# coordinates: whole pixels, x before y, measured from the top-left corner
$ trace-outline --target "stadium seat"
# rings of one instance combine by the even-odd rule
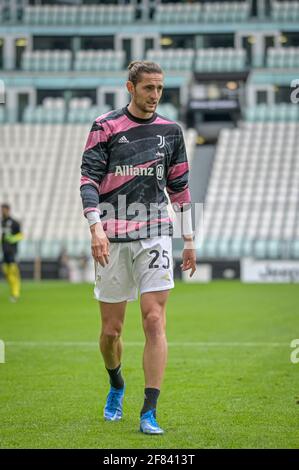
[[[247,121],[252,122],[257,122],[262,121],[267,122],[272,121],[274,122],[299,121],[299,109],[297,105],[293,104],[287,104],[283,103],[279,104],[270,106],[263,104],[252,107],[247,108],[245,112],[245,117]]]
[[[193,49],[184,49],[182,48],[172,49],[168,49],[154,50],[148,50],[146,59],[152,61],[159,63],[163,68],[165,70],[187,71],[191,71],[193,67],[194,51]]]
[[[77,71],[118,71],[123,69],[124,65],[125,55],[124,51],[104,50],[81,50],[76,53],[75,57],[74,68]]]
[[[203,10],[203,20],[208,23],[211,22],[240,22],[245,21],[249,18],[250,10],[250,3],[246,1],[240,2],[224,2],[208,2],[204,3]]]
[[[64,26],[68,25],[115,24],[128,24],[133,22],[135,17],[135,7],[132,5],[85,5],[81,6],[61,5],[40,5],[36,6],[27,6],[24,11],[23,20],[26,25],[59,25]]]
[[[189,4],[171,3],[166,4],[158,4],[155,10],[154,21],[159,24],[182,23],[188,24],[189,23],[196,23],[202,19],[202,7],[200,3]]]
[[[36,50],[34,51],[25,51],[22,56],[21,65],[21,69],[25,71],[42,71],[46,72],[49,71],[69,71],[71,68],[71,51],[65,50]]]
[[[267,52],[267,67],[272,68],[299,68],[299,47],[281,47],[279,48],[269,48]]]
[[[271,5],[271,16],[273,20],[278,21],[291,21],[291,22],[299,20],[299,2],[297,1],[280,1],[272,0]]]
[[[65,104],[63,99],[48,98],[43,101],[43,105],[34,107],[30,106],[27,106],[24,111],[23,120],[26,123],[40,123],[57,124],[65,122]]]
[[[195,71],[200,72],[235,71],[244,70],[246,65],[246,51],[243,49],[238,50],[233,48],[209,48],[207,49],[200,49],[196,51],[195,64]]]

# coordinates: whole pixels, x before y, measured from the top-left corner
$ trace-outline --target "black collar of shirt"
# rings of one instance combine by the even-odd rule
[[[152,122],[156,119],[157,115],[158,114],[154,112],[151,118],[145,119],[140,118],[136,117],[130,113],[126,105],[126,107],[123,108],[123,110],[127,117],[131,120],[138,123],[143,124],[147,124]]]

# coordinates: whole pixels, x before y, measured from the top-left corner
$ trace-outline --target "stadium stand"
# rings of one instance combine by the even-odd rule
[[[29,106],[25,107],[23,121],[29,124],[60,124],[65,122],[78,124],[87,123],[91,123],[99,114],[99,107],[92,105],[91,98],[75,98],[71,99],[68,107],[63,98],[46,98],[42,105],[34,107]],[[110,110],[110,106],[103,106],[101,109],[103,115]]]
[[[65,112],[66,114],[65,105],[65,101],[60,98],[55,99],[47,98],[43,101],[43,105],[34,107],[29,106],[25,108],[23,121],[28,124],[32,123],[43,124],[41,123],[50,124],[62,124],[65,120]]]
[[[299,162],[297,155],[299,140],[299,123],[245,123],[241,128],[232,130],[222,130],[220,137],[208,190],[204,215],[205,219],[205,233],[202,254],[208,257],[223,257],[232,258],[244,256],[253,256],[257,258],[299,258],[298,244],[299,236],[299,215],[297,207],[299,195]]]
[[[36,50],[34,51],[28,51],[23,53],[21,68],[25,71],[67,71],[71,70],[72,59],[72,55],[71,51],[65,50],[44,50],[42,51]],[[86,71],[90,72],[101,71],[114,71],[123,69],[124,63],[124,51],[104,50],[87,50],[83,51],[79,51],[76,53],[74,65],[74,70],[79,71]]]
[[[176,23],[191,23],[203,21],[204,22],[224,22],[228,21],[237,22],[244,21],[248,19],[250,11],[250,3],[245,1],[243,2],[206,2],[202,5],[199,3],[187,4],[171,3],[158,5],[156,9],[155,20],[156,22],[161,24]]]
[[[195,71],[205,71],[244,70],[246,61],[246,51],[243,49],[238,50],[233,48],[210,48],[196,51],[195,64]],[[74,70],[80,72],[88,71],[86,72],[116,71],[124,69],[125,51],[103,50],[80,50],[75,53]],[[53,51],[48,50],[42,51],[35,50],[31,52],[23,52],[21,69],[25,71],[66,71],[71,70],[72,55],[70,51],[55,50]],[[171,70],[178,71],[191,71],[194,67],[194,59],[195,53],[194,49],[190,49],[176,48],[177,49],[147,50],[146,59],[158,62],[162,65],[165,71]]]
[[[299,2],[297,1],[278,1],[272,0],[271,5],[271,15],[273,20],[278,21],[298,21],[299,19]]]
[[[203,49],[197,50],[196,54],[195,63],[195,71],[200,72],[209,71],[237,71],[245,69],[246,61],[246,51],[243,49],[237,50],[233,48],[210,48],[208,49]]]
[[[175,49],[149,50],[147,53],[147,59],[155,61],[161,64],[165,70],[189,71],[194,70],[198,72],[209,71],[234,71],[244,70],[246,65],[246,52],[244,49],[224,48],[216,48],[200,49],[196,51],[196,55],[194,49],[185,49],[179,48]]]
[[[283,103],[270,106],[263,104],[253,107],[248,107],[245,112],[246,118],[247,121],[254,122],[262,121],[266,122],[273,121],[284,121],[282,122],[291,121],[299,121],[299,108],[291,104],[287,104]]]
[[[199,21],[203,18],[202,13],[202,6],[200,3],[194,4],[188,4],[170,3],[168,4],[161,4],[157,5],[155,12],[154,21],[160,24],[177,23],[194,23]]]
[[[115,71],[124,69],[124,64],[125,56],[124,51],[104,50],[87,50],[83,51],[81,50],[76,53],[74,68],[77,71],[99,72],[102,71]]]
[[[221,1],[217,2],[210,2],[204,3],[203,18],[205,22],[229,22],[227,21],[235,22],[239,22],[246,21],[249,17],[250,7],[250,3],[246,1],[242,2],[230,2]]]
[[[80,201],[76,194],[78,190],[78,176],[77,169],[80,164],[82,145],[85,141],[88,130],[87,126],[35,125],[16,125],[3,125],[0,130],[4,151],[6,166],[1,169],[1,182],[2,192],[20,214],[26,214],[23,223],[26,239],[22,245],[21,256],[30,257],[34,249],[36,254],[39,241],[41,241],[41,250],[44,243],[49,253],[53,247],[52,256],[56,255],[55,248],[64,240],[71,240],[73,235],[78,240],[87,237],[85,222],[82,218],[82,210]],[[61,197],[65,202],[62,208]],[[18,151],[22,145],[22,152]],[[23,187],[20,193],[19,187]]]
[[[72,56],[71,51],[65,50],[37,50],[33,51],[25,51],[22,57],[22,61],[21,66],[22,70],[27,71],[43,71],[47,72],[52,71],[69,71],[71,68],[71,62]]]
[[[192,49],[175,48],[177,49],[153,50],[148,50],[146,55],[147,60],[154,61],[160,64],[166,71],[170,70],[185,71],[191,71],[193,67],[194,50]]]
[[[26,6],[24,13],[24,23],[28,25],[69,25],[114,24],[128,24],[134,21],[135,11],[133,5],[86,5],[80,6],[58,5],[38,6]]]
[[[274,68],[299,68],[299,47],[282,47],[280,48],[269,48],[267,52],[267,67]]]

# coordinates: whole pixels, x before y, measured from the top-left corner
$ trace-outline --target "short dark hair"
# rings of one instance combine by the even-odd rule
[[[133,61],[129,64],[128,68],[129,72],[128,76],[128,80],[132,82],[135,86],[141,79],[141,74],[146,73],[155,73],[162,74],[163,76],[163,71],[159,64],[155,63],[156,62],[144,61]]]
[[[7,203],[2,203],[1,206],[2,209],[6,209],[10,210],[10,205]]]

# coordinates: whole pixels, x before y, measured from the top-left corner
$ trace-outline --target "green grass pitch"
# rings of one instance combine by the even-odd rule
[[[92,298],[92,286],[85,284],[74,285],[55,281],[38,283],[24,282],[22,299],[16,304],[9,304],[7,285],[0,283],[0,337],[6,344],[6,362],[0,366],[0,448],[148,448],[299,448],[298,418],[299,408],[299,365],[291,362],[291,341],[299,336],[298,322],[299,294],[297,285],[244,285],[238,282],[216,282],[206,285],[188,285],[177,282],[169,298],[167,333],[169,344],[168,364],[158,407],[159,424],[166,430],[165,436],[146,436],[139,433],[139,414],[143,400],[143,374],[142,369],[143,335],[138,303],[131,303],[128,307],[123,337],[124,341],[123,371],[127,386],[124,404],[124,419],[117,423],[103,422],[102,411],[108,389],[108,380],[97,345],[99,325],[98,306]]]

